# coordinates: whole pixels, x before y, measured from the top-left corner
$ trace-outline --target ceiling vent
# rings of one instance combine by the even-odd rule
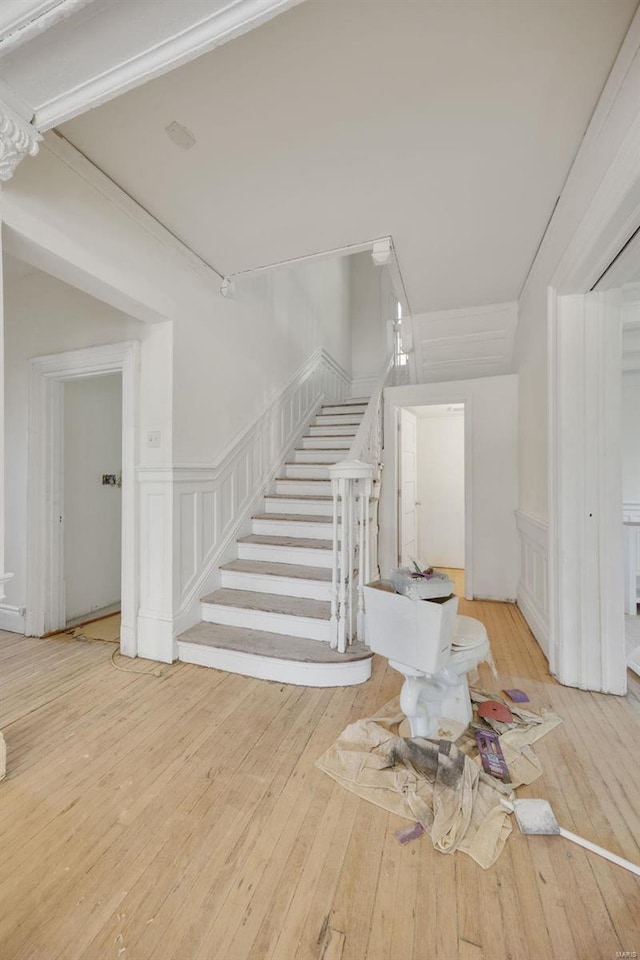
[[[172,121],[165,129],[168,136],[176,145],[185,150],[191,149],[196,144],[196,139],[192,133],[185,127],[176,121]]]

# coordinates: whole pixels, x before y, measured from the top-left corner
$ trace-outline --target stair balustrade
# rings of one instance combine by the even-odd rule
[[[355,638],[366,643],[364,624],[364,586],[371,578],[372,571],[377,571],[378,518],[377,510],[382,468],[381,458],[383,443],[383,391],[390,381],[394,368],[394,356],[390,355],[384,365],[346,458],[329,468],[333,500],[333,558],[331,604],[331,646],[342,653]]]

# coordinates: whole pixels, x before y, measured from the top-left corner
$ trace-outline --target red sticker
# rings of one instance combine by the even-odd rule
[[[478,704],[478,715],[483,718],[496,720],[500,722],[509,723],[513,721],[513,715],[506,705],[494,700],[488,700]]]

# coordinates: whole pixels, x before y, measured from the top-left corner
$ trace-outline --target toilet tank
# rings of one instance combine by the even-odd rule
[[[376,581],[364,586],[365,622],[365,641],[373,651],[389,659],[397,661],[429,674],[435,673],[444,666],[449,658],[457,618],[458,596],[453,596],[445,600],[413,600],[396,593],[389,581]]]

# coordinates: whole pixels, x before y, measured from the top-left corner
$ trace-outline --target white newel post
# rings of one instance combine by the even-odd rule
[[[329,471],[332,483],[333,505],[333,558],[331,614],[331,646],[341,652],[346,652],[347,643],[354,640],[354,626],[361,641],[364,637],[364,607],[362,586],[367,581],[370,570],[369,527],[369,505],[372,491],[374,466],[359,460],[346,460],[331,466]],[[357,594],[354,593],[354,574],[356,567],[356,558],[359,572]]]

